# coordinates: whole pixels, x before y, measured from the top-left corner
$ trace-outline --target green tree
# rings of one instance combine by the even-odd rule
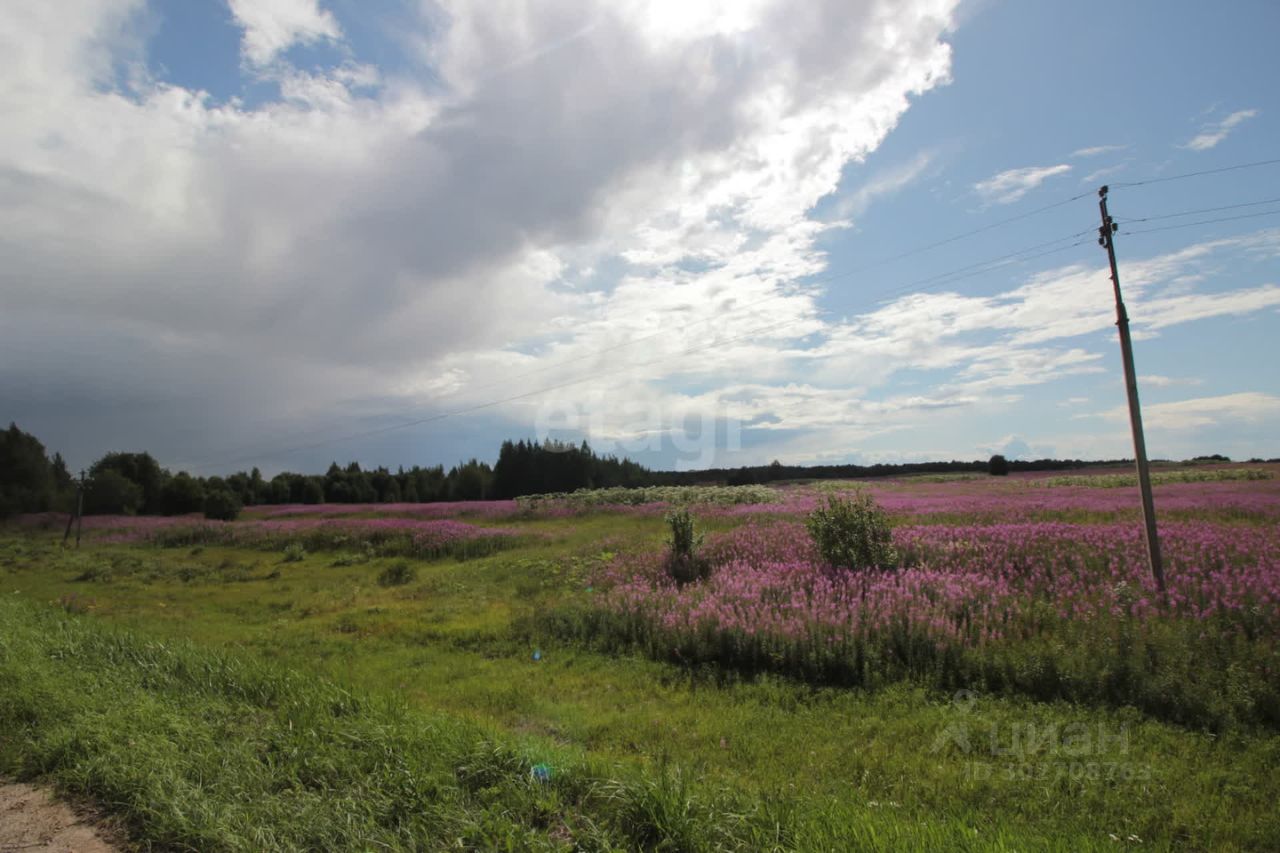
[[[234,521],[243,507],[238,495],[229,489],[212,490],[205,495],[203,509],[206,518],[225,521]]]
[[[317,477],[305,477],[303,481],[301,492],[301,503],[308,504],[320,504],[325,502],[324,486],[324,482],[323,478]]]
[[[203,485],[199,481],[185,472],[180,472],[166,482],[163,491],[163,506],[165,514],[172,515],[184,514],[202,511],[204,506],[205,492]]]
[[[88,481],[85,496],[85,512],[89,514],[117,514],[132,515],[137,512],[143,501],[143,489],[134,482],[113,468],[104,468],[93,475]]]
[[[148,453],[118,452],[110,452],[94,463],[90,470],[90,475],[95,476],[109,470],[114,471],[138,486],[141,492],[141,500],[136,510],[143,513],[157,514],[163,512],[163,489],[167,475],[152,456]]]
[[[56,490],[54,470],[46,456],[44,447],[35,436],[24,432],[11,422],[9,429],[0,433],[0,518],[17,513],[46,511],[51,508]]]
[[[1007,460],[1002,454],[996,454],[990,457],[988,464],[988,473],[993,476],[1007,476],[1009,472],[1009,465]]]
[[[895,567],[899,559],[892,543],[892,535],[887,515],[868,493],[859,492],[851,500],[832,495],[807,516],[806,526],[819,553],[825,562],[834,567],[851,570]]]

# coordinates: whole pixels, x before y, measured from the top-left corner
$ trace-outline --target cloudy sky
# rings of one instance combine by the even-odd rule
[[[1115,457],[1131,453],[1105,254],[1095,243],[1098,185],[1108,182],[1153,456],[1280,454],[1280,201],[1280,165],[1180,176],[1280,157],[1274,49],[1280,9],[1272,0],[1240,0],[1223,9],[1180,0],[1056,3],[936,0],[529,0],[65,0],[0,6],[0,421],[15,421],[81,466],[108,450],[149,450],[168,466],[208,473],[244,468],[320,470],[332,459],[396,466],[493,457],[502,437],[576,437],[658,467],[1013,456]]]

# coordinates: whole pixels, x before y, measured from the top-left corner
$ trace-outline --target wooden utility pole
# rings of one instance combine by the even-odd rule
[[[61,544],[65,547],[68,541],[70,534],[76,515],[75,509],[68,513],[67,523],[64,532],[64,537]],[[79,487],[77,487],[77,501],[78,503]]]
[[[79,484],[77,491],[76,516],[76,548],[80,548],[83,508],[83,501],[85,486],[85,472],[81,469]]]
[[[1107,203],[1108,187],[1104,185],[1099,190],[1101,222],[1099,243],[1108,253],[1116,307],[1117,319],[1136,461],[1137,473],[1141,494],[1146,543],[1152,575],[1161,594],[1165,593],[1165,583],[1144,434],[1141,416],[1128,316],[1122,297],[1113,237],[1118,227],[1108,213]]]
[[[69,539],[73,523],[77,524],[77,547],[79,547],[80,529],[78,522],[82,513],[83,495],[85,480],[85,475],[82,469],[76,485],[76,496],[74,509],[69,513],[62,543],[65,547]]]

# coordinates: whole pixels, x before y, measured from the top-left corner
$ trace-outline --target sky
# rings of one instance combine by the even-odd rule
[[[657,468],[986,458],[1115,458],[1133,455],[1106,254],[1096,243],[1099,186],[1108,183],[1122,283],[1131,320],[1149,452],[1157,458],[1280,456],[1280,164],[1230,168],[1280,158],[1280,110],[1273,45],[1280,9],[1272,0],[1242,0],[1218,7],[1179,0],[1062,3],[964,0],[529,0],[68,0],[0,6],[0,422],[14,421],[80,468],[110,450],[147,450],[173,471],[321,471],[333,460],[394,467],[494,458],[503,438],[577,439]]]

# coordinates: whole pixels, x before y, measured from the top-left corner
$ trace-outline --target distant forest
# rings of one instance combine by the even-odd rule
[[[185,472],[170,473],[147,452],[109,452],[88,468],[83,507],[86,513],[172,515],[203,512],[210,517],[234,517],[242,506],[282,504],[433,502],[498,499],[590,488],[711,484],[746,485],[810,479],[864,478],[934,473],[999,473],[1070,469],[1109,464],[1124,465],[1131,460],[1006,460],[1000,455],[987,460],[861,465],[769,465],[684,471],[653,471],[630,460],[595,453],[587,443],[504,441],[494,465],[472,459],[445,470],[443,466],[364,470],[354,461],[343,467],[334,462],[323,475],[284,472],[266,480],[257,468],[224,476],[197,477]],[[20,513],[73,510],[77,484],[59,452],[49,457],[42,442],[13,424],[0,434],[0,518]],[[1202,462],[1229,462],[1226,456],[1197,457]]]

